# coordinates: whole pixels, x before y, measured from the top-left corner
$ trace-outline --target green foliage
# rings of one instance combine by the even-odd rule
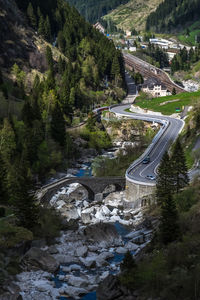
[[[0,218],[5,217],[5,208],[4,207],[0,207]]]
[[[122,4],[124,4],[128,2],[128,0],[111,0],[108,2],[105,0],[99,0],[94,2],[93,0],[88,0],[83,3],[81,0],[68,0],[69,4],[75,6],[78,10],[86,19],[88,21],[92,23],[94,23],[100,19],[103,15],[105,15],[111,10]]]
[[[172,171],[173,180],[173,184],[175,192],[177,193],[183,188],[188,185],[189,181],[188,172],[185,156],[179,139],[178,138],[174,146],[173,152],[171,158],[172,167],[173,173]]]
[[[132,271],[137,268],[137,266],[133,257],[133,256],[130,251],[127,251],[124,257],[123,261],[120,265],[120,269],[122,272],[125,271],[129,270]]]
[[[10,248],[14,247],[22,242],[27,241],[31,241],[33,238],[32,232],[22,227],[18,227],[10,224],[6,221],[2,220],[1,222],[0,220],[0,248],[3,249]]]
[[[40,207],[39,212],[38,226],[35,228],[34,233],[35,237],[40,238],[46,238],[46,240],[50,242],[51,240],[59,235],[62,228],[62,220],[59,214],[54,209],[50,208]]]
[[[186,0],[178,0],[174,1],[164,0],[157,8],[157,9],[148,16],[146,24],[146,29],[155,31],[160,32],[168,32],[177,31],[181,28],[187,28],[188,23],[192,21],[198,20],[199,17],[200,5],[199,1],[193,0],[189,2]]]

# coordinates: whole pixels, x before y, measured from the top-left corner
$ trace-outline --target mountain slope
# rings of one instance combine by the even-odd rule
[[[83,15],[90,23],[94,23],[98,20],[104,15],[105,15],[110,11],[120,5],[123,4],[127,3],[129,0],[109,0],[111,1],[103,0],[89,0],[85,1],[81,0],[67,0],[67,2],[71,5],[75,6],[77,8],[81,15]]]
[[[164,0],[157,8],[155,12],[151,13],[147,19],[146,28],[147,30],[151,30],[159,32],[177,32],[187,28],[188,24],[194,23],[194,21],[199,19],[200,13],[200,0]]]
[[[130,30],[134,29],[138,31],[139,30],[144,30],[145,28],[145,23],[148,15],[155,10],[158,5],[163,1],[161,0],[132,0],[127,3],[128,4],[122,5],[120,6],[104,17],[104,19],[111,19],[117,27],[124,30],[128,29]]]

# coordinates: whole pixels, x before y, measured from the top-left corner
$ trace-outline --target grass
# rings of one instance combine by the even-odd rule
[[[150,110],[158,112],[160,112],[165,115],[170,115],[174,113],[176,113],[176,108],[180,108],[180,113],[184,108],[184,107],[188,105],[192,105],[199,100],[200,100],[200,92],[198,91],[199,92],[187,93],[183,93],[175,95],[157,98],[154,98],[150,100],[147,100],[142,97],[140,97],[136,98],[136,105],[140,107],[141,108]],[[176,100],[178,99],[181,101],[170,102],[172,103],[167,103],[163,105],[160,105],[164,102]]]
[[[198,21],[196,22],[190,26],[189,26],[188,30],[189,28],[189,35],[186,35],[186,31],[185,34],[182,34],[178,36],[178,39],[182,42],[189,45],[196,45],[195,38],[196,35],[199,35],[200,31],[200,21]]]

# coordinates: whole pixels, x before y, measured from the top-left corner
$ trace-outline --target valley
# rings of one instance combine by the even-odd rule
[[[200,82],[199,1],[177,0],[130,1],[126,0],[99,1],[59,0],[0,0],[0,206],[0,299],[5,300],[70,300],[74,299],[91,300],[152,300],[200,299],[199,267],[200,263],[199,249],[200,243],[199,217],[200,135]]]

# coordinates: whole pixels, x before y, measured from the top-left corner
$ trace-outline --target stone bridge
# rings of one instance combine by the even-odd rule
[[[91,201],[95,200],[95,195],[103,193],[106,187],[113,185],[115,186],[115,190],[118,191],[124,190],[126,182],[125,177],[100,177],[102,178],[96,177],[66,177],[50,184],[44,186],[39,190],[35,193],[37,198],[41,203],[48,202],[53,195],[60,189],[72,183],[78,183],[80,184],[87,190],[88,194],[88,199]]]

